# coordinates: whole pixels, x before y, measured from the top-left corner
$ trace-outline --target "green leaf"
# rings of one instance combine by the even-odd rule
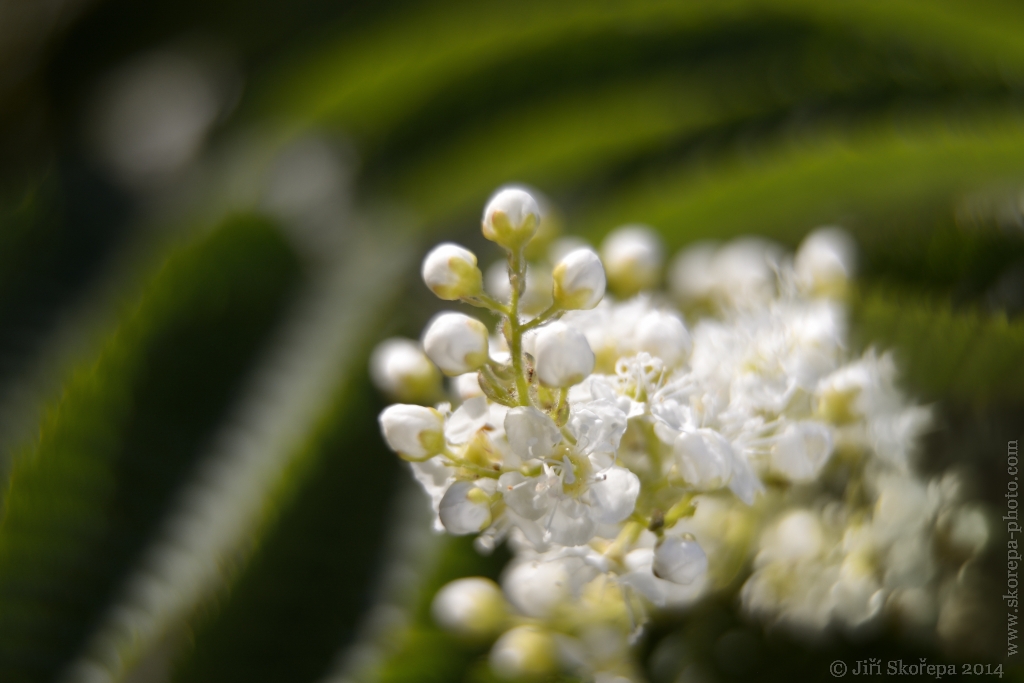
[[[1024,323],[1019,319],[1010,320],[1003,314],[991,314],[971,309],[955,309],[946,301],[888,288],[871,288],[853,299],[852,319],[857,348],[873,345],[881,350],[894,349],[903,381],[911,390],[927,399],[941,399],[989,407],[999,401],[1024,399]]]
[[[234,400],[240,382],[278,318],[300,273],[297,259],[274,227],[260,219],[240,216],[168,250],[136,294],[124,301],[95,355],[74,363],[57,396],[46,405],[37,438],[17,450],[0,513],[0,679],[14,683],[47,679],[68,662],[153,531],[177,485],[190,474],[197,455]]]

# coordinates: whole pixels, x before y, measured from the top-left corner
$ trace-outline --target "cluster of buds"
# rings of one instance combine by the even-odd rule
[[[895,386],[892,359],[872,353],[848,359],[842,298],[854,269],[852,240],[837,228],[813,232],[793,260],[779,246],[749,237],[725,245],[698,244],[677,256],[668,269],[671,295],[656,291],[662,279],[663,247],[655,232],[643,226],[626,226],[610,234],[598,252],[578,243],[554,242],[547,261],[536,255],[535,236],[543,221],[538,203],[523,189],[500,190],[485,208],[482,234],[504,249],[501,271],[508,286],[495,286],[492,268],[485,279],[474,254],[459,245],[442,244],[425,256],[422,273],[426,285],[442,299],[475,305],[498,317],[494,333],[481,320],[454,311],[440,314],[428,326],[421,341],[387,341],[373,358],[377,385],[397,398],[432,404],[441,385],[433,367],[451,378],[449,401],[422,406],[416,403],[392,404],[379,417],[385,441],[409,466],[432,500],[436,529],[458,535],[472,534],[483,552],[505,541],[515,554],[500,583],[464,578],[441,590],[434,603],[435,618],[462,637],[498,636],[491,653],[491,667],[509,680],[563,669],[596,681],[642,680],[628,650],[654,609],[683,608],[714,591],[737,585],[737,572],[753,564],[754,573],[741,588],[746,611],[765,620],[819,630],[838,622],[858,627],[913,601],[917,623],[936,623],[945,583],[981,551],[987,532],[983,517],[951,495],[936,494],[923,519],[895,518],[888,490],[908,480],[919,489],[931,491],[912,471],[912,454],[920,433],[928,426],[928,411],[908,404]],[[889,581],[902,546],[929,549],[935,536],[956,537],[956,553],[929,561],[929,572]],[[777,578],[827,556],[833,569],[814,573],[816,593],[834,596],[816,611],[803,610],[802,586]],[[860,533],[857,552],[835,550],[852,544],[851,534]]]

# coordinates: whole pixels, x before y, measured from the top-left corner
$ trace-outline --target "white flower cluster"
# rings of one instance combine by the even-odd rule
[[[664,259],[659,238],[644,226],[628,226],[609,235],[599,254],[584,245],[551,244],[554,266],[537,259],[527,265],[526,248],[543,220],[536,200],[518,187],[496,194],[483,213],[483,235],[506,249],[505,288],[482,276],[471,251],[444,243],[425,257],[422,278],[439,297],[485,308],[500,317],[494,337],[480,320],[458,313],[443,313],[430,322],[419,349],[391,339],[373,358],[378,386],[395,396],[429,401],[439,388],[426,359],[451,378],[457,407],[402,404],[390,405],[379,417],[386,442],[410,465],[434,504],[437,528],[453,534],[475,534],[483,551],[506,539],[515,554],[500,586],[479,578],[456,581],[436,596],[435,615],[440,623],[460,634],[498,635],[490,660],[497,674],[510,678],[565,668],[598,681],[640,680],[628,648],[653,608],[683,608],[709,592],[736,583],[737,573],[754,565],[740,592],[748,613],[810,632],[837,624],[857,628],[889,610],[926,626],[940,619],[939,589],[979,552],[988,535],[983,515],[959,502],[954,478],[925,483],[911,471],[913,447],[928,422],[928,411],[908,405],[896,387],[892,359],[872,352],[850,361],[841,302],[855,265],[851,239],[834,227],[812,233],[792,260],[774,244],[748,237],[725,245],[699,244],[677,256],[668,271],[676,306],[657,291]],[[627,298],[616,303],[604,297],[606,285]]]

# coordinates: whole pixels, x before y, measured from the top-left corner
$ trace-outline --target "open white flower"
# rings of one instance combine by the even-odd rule
[[[517,472],[504,473],[498,481],[498,489],[503,495],[506,503],[515,516],[512,520],[534,547],[544,548],[551,544],[566,546],[581,546],[593,538],[599,524],[614,524],[623,521],[633,512],[640,489],[639,479],[631,471],[614,465],[594,473],[585,459],[564,455],[560,464],[545,464],[540,475],[529,477]]]
[[[555,448],[562,440],[561,432],[552,420],[546,415],[534,407],[517,407],[508,411],[504,424],[505,430],[510,447],[523,459],[546,458],[553,454]]]
[[[738,454],[728,440],[720,433],[712,429],[702,428],[691,432],[682,432],[676,437],[673,447],[674,458],[680,473],[686,482],[700,490],[711,490],[727,486],[745,503],[751,504],[755,496],[763,487],[747,462]]]

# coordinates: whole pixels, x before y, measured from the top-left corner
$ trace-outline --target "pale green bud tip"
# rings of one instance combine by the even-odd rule
[[[534,235],[540,222],[540,209],[535,199],[527,191],[517,188],[507,188],[495,194],[485,208],[482,221],[482,231],[486,238],[508,249],[517,249],[525,245]]]
[[[604,296],[606,285],[605,270],[598,255],[588,248],[581,248],[568,253],[555,267],[553,273],[553,294],[555,302],[562,308],[568,310],[580,309],[585,310],[594,308]]]
[[[585,336],[578,330],[561,322],[556,322],[543,327],[537,332],[535,344],[535,354],[537,375],[543,385],[554,387],[567,387],[577,384],[590,375],[594,368],[596,359]]]
[[[435,295],[444,300],[456,300],[470,297],[480,294],[482,290],[482,274],[477,265],[477,260],[474,254],[461,246],[450,243],[443,243],[434,248],[425,258],[422,267],[422,279]]]
[[[370,359],[370,374],[375,385],[379,390],[395,399],[405,402],[427,402],[432,400],[440,390],[441,376],[436,367],[424,353],[418,342],[402,338],[391,338],[383,341],[375,347]]]
[[[490,666],[498,677],[508,680],[534,676],[539,676],[553,672],[557,665],[555,643],[550,634],[536,627],[530,626],[519,626],[508,631],[495,642],[489,657]]]
[[[478,320],[459,313],[445,313],[436,317],[426,330],[423,340],[424,349],[427,355],[446,375],[453,376],[477,370],[488,362],[489,335],[486,326]]]
[[[661,240],[653,229],[640,225],[631,225],[618,228],[607,236],[601,247],[601,255],[610,285],[615,292],[623,296],[629,296],[643,290],[652,289],[659,285],[664,257]]]
[[[436,409],[416,405],[396,404],[388,407],[381,413],[379,420],[383,436],[389,447],[405,459],[412,460],[424,460],[441,452],[444,447],[444,418]]]
[[[499,586],[492,580],[481,577],[470,577],[456,580],[444,586],[436,595],[432,604],[432,614],[435,620],[442,628],[465,637],[478,638],[486,638],[500,632],[507,618],[507,606]]]

